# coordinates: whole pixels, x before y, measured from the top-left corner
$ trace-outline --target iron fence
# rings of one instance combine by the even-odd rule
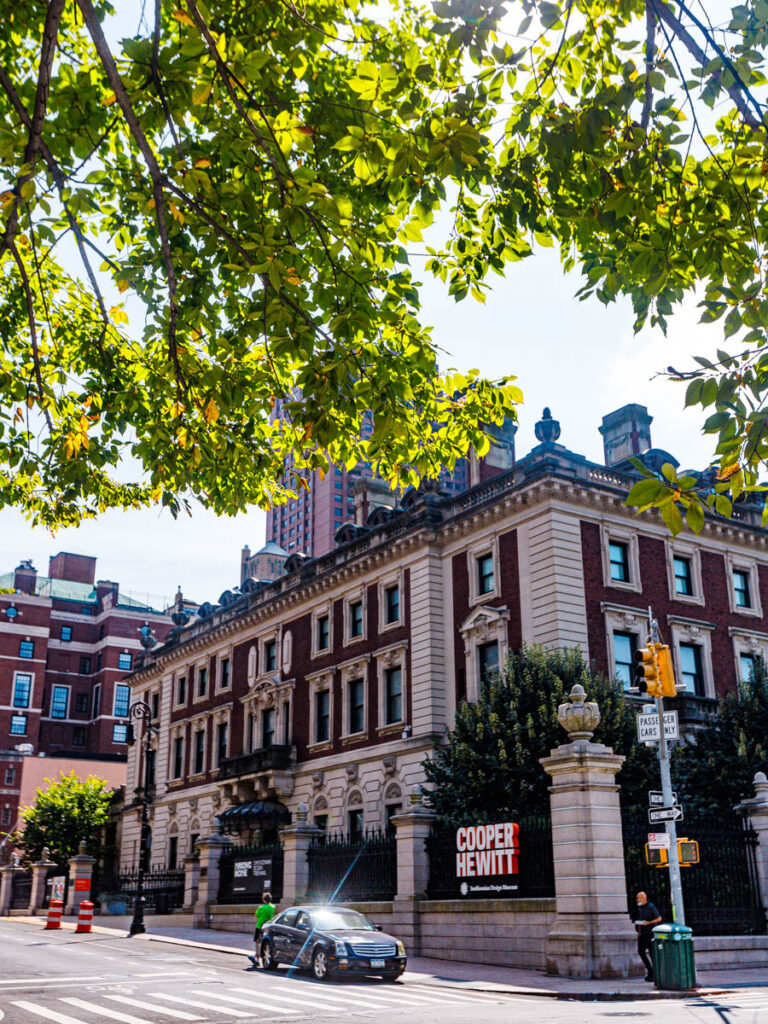
[[[700,864],[681,869],[686,922],[698,935],[757,935],[766,933],[766,912],[761,903],[756,870],[757,835],[748,823],[734,814],[725,816],[709,815],[706,819],[686,818],[678,828],[680,835],[699,841]],[[645,808],[630,808],[622,811],[625,861],[629,914],[633,916],[637,891],[645,891],[667,922],[672,920],[668,869],[649,866],[644,859],[649,830]]]
[[[524,898],[555,897],[551,819],[548,807],[518,818],[519,834],[519,847],[517,887],[513,892],[495,894],[494,898]],[[444,823],[435,827],[426,841],[429,863],[429,881],[427,895],[433,899],[444,899],[457,898],[459,894],[456,872],[456,824]]]
[[[183,870],[173,870],[162,867],[155,867],[143,873],[143,893],[145,901],[145,909],[152,908],[153,912],[159,914],[166,914],[182,907],[184,903],[185,874]],[[135,899],[138,882],[138,869],[122,872],[109,877],[105,876],[101,881],[99,887],[101,895],[108,895],[119,900],[124,898],[129,907]]]
[[[377,830],[368,830],[362,834],[349,836],[342,833],[326,833],[314,839],[307,854],[309,879],[308,894],[310,899],[316,901],[357,901],[390,900],[395,897],[397,882],[397,865],[396,842],[394,834]]]
[[[221,855],[219,863],[220,879],[218,902],[230,904],[249,904],[260,903],[265,884],[256,884],[260,876],[245,875],[247,892],[232,891],[236,888],[234,874],[236,861],[242,862],[249,859],[254,862],[270,861],[270,866],[268,879],[270,892],[275,903],[281,900],[283,892],[283,875],[284,859],[282,846],[278,843],[268,845],[235,846]],[[249,878],[253,880],[249,887],[247,882]]]
[[[31,872],[21,871],[14,871],[11,886],[11,894],[10,909],[25,910],[29,908],[31,896],[32,884],[32,876]]]

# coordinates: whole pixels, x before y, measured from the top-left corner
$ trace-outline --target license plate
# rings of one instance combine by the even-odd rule
[[[372,968],[381,968],[385,967],[386,963],[385,959],[372,959],[370,962]]]

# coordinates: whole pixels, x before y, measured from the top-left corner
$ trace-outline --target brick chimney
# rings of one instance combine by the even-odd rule
[[[629,404],[604,416],[599,430],[603,437],[605,466],[614,466],[623,461],[648,451],[651,447],[651,436],[650,427],[653,418],[649,415],[646,407],[638,404]]]
[[[24,593],[34,595],[36,587],[37,571],[34,567],[31,560],[22,560],[15,570],[14,575],[14,590]]]
[[[49,563],[49,577],[59,579],[93,585],[95,577],[96,557],[80,555],[66,552],[59,552],[56,556],[52,556]]]

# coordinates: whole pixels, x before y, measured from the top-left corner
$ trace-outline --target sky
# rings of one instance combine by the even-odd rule
[[[711,461],[713,442],[701,436],[702,410],[683,411],[684,387],[658,376],[670,363],[680,369],[689,365],[691,354],[713,354],[721,335],[721,328],[699,326],[695,300],[688,301],[674,316],[666,339],[660,330],[647,328],[635,337],[630,303],[624,300],[606,308],[593,298],[582,303],[573,297],[581,282],[578,273],[564,275],[554,250],[539,250],[533,258],[510,266],[504,279],[493,276],[492,289],[484,306],[469,298],[458,304],[446,294],[445,286],[423,274],[423,321],[434,326],[433,339],[445,351],[440,357],[441,370],[478,368],[485,376],[516,375],[525,397],[519,411],[518,458],[536,444],[533,426],[547,405],[561,425],[560,443],[594,461],[602,462],[602,439],[597,430],[604,415],[631,401],[646,405],[653,417],[652,443],[673,453],[684,467],[701,467]],[[62,550],[97,556],[97,578],[119,581],[122,590],[157,606],[171,599],[179,585],[189,599],[216,601],[221,592],[239,582],[240,549],[247,543],[255,551],[265,539],[265,514],[257,509],[234,518],[219,518],[198,506],[191,517],[184,515],[175,521],[169,513],[152,510],[105,513],[100,519],[52,535],[43,528],[33,528],[18,512],[0,511],[0,573],[10,570],[23,558],[31,558],[41,574],[47,573],[49,557]]]

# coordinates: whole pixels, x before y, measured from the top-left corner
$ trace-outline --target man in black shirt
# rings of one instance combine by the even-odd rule
[[[654,926],[661,923],[662,919],[656,907],[648,901],[646,893],[641,891],[637,893],[636,899],[637,907],[637,913],[635,918],[638,940],[637,944],[638,952],[646,968],[646,981],[654,981],[654,976],[653,964],[650,955],[652,947],[652,930]]]

